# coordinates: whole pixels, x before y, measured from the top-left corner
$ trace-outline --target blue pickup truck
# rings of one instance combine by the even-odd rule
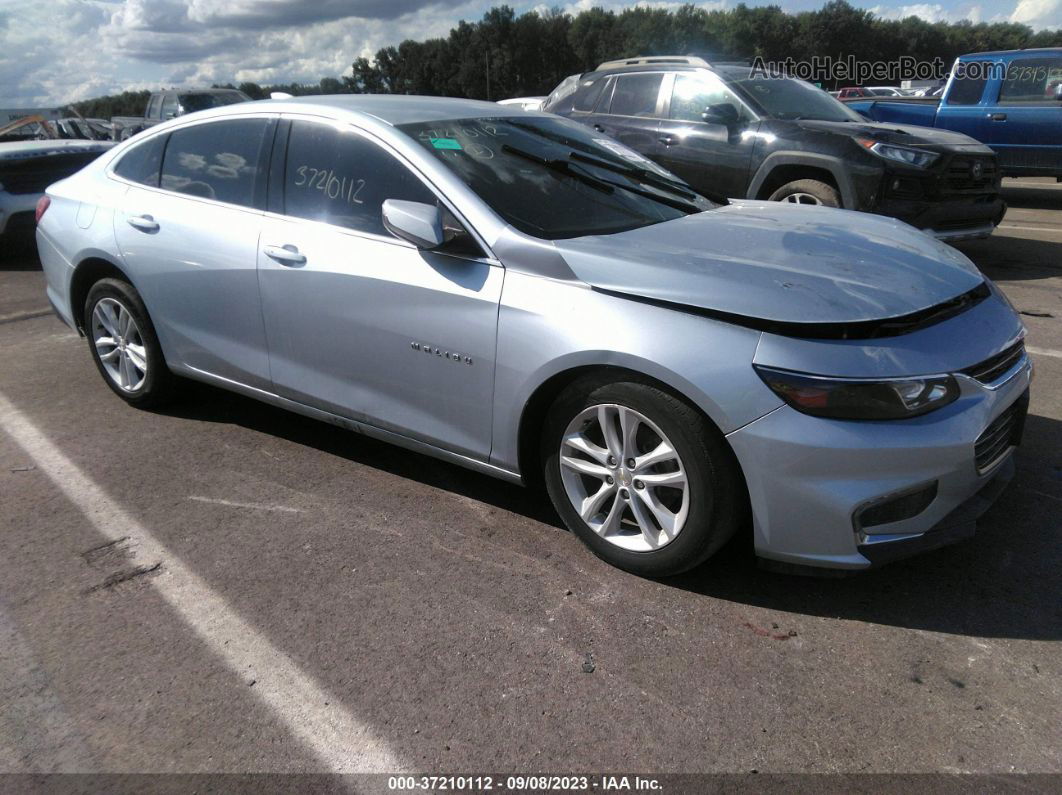
[[[1050,176],[1062,180],[1062,49],[1052,48],[969,54],[958,58],[941,97],[932,99],[891,97],[848,101],[849,107],[876,121],[941,128],[964,133],[991,147],[997,154],[1003,176]]]

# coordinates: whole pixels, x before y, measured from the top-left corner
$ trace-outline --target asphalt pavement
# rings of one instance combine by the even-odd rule
[[[1006,293],[1024,317],[1036,376],[1017,476],[969,542],[846,579],[810,579],[760,571],[742,538],[693,573],[663,582],[639,579],[601,563],[566,532],[542,495],[211,388],[194,386],[182,402],[157,413],[128,408],[103,385],[83,341],[49,313],[33,252],[4,256],[0,275],[0,772],[220,772],[699,772],[1062,772],[1062,654],[1062,186],[1043,180],[1006,181],[1011,208],[996,235],[961,247]]]

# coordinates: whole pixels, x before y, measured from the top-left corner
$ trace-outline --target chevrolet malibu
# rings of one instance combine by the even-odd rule
[[[1013,472],[1012,452],[1021,437],[1031,373],[1018,316],[996,287],[961,253],[896,220],[821,207],[749,201],[714,204],[635,152],[580,125],[551,115],[453,99],[388,96],[344,96],[240,104],[179,118],[140,134],[49,189],[38,207],[38,243],[53,306],[64,321],[83,335],[103,380],[122,400],[144,409],[170,398],[182,377],[202,381],[514,482],[542,483],[567,526],[603,560],[648,577],[676,574],[703,561],[737,531],[751,532],[759,558],[785,570],[862,569],[968,536]]]

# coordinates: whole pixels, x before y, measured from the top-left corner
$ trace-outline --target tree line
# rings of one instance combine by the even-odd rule
[[[249,81],[235,86],[256,100],[278,90],[295,95],[349,93],[392,93],[436,95],[496,100],[508,97],[547,94],[568,74],[587,71],[606,60],[652,54],[698,54],[710,60],[751,60],[759,56],[768,61],[809,61],[816,56],[840,58],[853,54],[861,61],[893,61],[904,55],[926,63],[938,58],[948,65],[961,53],[1062,45],[1062,30],[1034,32],[1029,26],[1013,23],[929,22],[914,16],[899,20],[882,19],[843,0],[831,0],[818,10],[789,14],[777,6],[749,7],[741,3],[732,9],[708,11],[689,4],[676,10],[634,7],[617,12],[596,7],[570,16],[557,10],[516,14],[510,6],[492,7],[479,22],[460,21],[445,38],[403,42],[380,49],[371,60],[360,56],[353,61],[350,75],[322,78],[319,83],[263,86]],[[126,92],[75,104],[83,115],[105,118],[142,113],[149,92]],[[826,82],[824,88],[837,88],[836,82]]]

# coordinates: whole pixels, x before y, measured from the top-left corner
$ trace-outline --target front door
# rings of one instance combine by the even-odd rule
[[[498,305],[504,270],[481,257],[421,251],[389,234],[382,225],[381,205],[388,198],[436,204],[436,196],[408,167],[380,145],[349,127],[295,118],[291,123],[283,172],[274,169],[275,180],[283,180],[283,206],[267,219],[258,252],[259,276],[269,348],[271,375],[276,393],[296,401],[484,460],[489,457]]]
[[[656,159],[663,166],[683,179],[700,192],[710,197],[741,198],[746,196],[751,158],[756,139],[750,134],[758,123],[744,104],[717,76],[704,72],[681,72],[674,75],[673,85],[670,89],[670,101],[667,106],[667,119],[661,123],[658,134],[663,147]],[[736,122],[732,125],[710,124],[703,122],[702,115],[707,107],[730,104],[734,109]]]
[[[1033,173],[1051,173],[1062,177],[1062,59],[1062,55],[1034,56],[1015,57],[1010,63],[996,92],[990,86],[985,113],[985,136],[982,140],[997,152],[1001,168],[1010,174]]]

